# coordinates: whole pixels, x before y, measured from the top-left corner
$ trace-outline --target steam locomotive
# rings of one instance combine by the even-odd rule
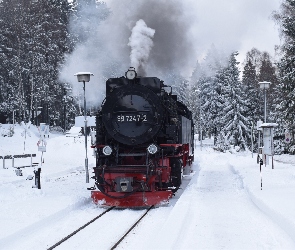
[[[172,88],[156,77],[138,77],[134,68],[129,68],[124,77],[118,78],[111,78],[106,81],[106,97],[96,117],[96,142],[94,146],[96,153],[96,165],[94,169],[94,177],[96,189],[91,191],[91,197],[95,203],[105,206],[130,207],[142,207],[152,205],[159,205],[167,203],[180,186],[184,169],[188,172],[194,158],[193,122],[191,113],[186,106],[177,100],[177,96],[172,94]]]

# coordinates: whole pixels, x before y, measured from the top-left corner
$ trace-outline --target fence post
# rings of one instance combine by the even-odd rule
[[[35,186],[33,187],[40,189],[41,189],[40,177],[41,169],[42,168],[38,168],[37,172],[36,170],[34,171],[35,175]]]

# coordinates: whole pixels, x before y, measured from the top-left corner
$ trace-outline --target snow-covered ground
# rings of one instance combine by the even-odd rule
[[[263,190],[260,189],[260,174],[255,153],[253,159],[250,152],[238,153],[222,153],[214,151],[210,146],[211,141],[204,141],[202,151],[199,145],[196,146],[193,173],[185,178],[186,187],[170,201],[170,205],[153,209],[125,240],[119,245],[117,249],[295,249],[295,156],[284,155],[275,156],[274,169],[268,166],[262,168]],[[105,210],[93,204],[90,198],[90,192],[86,189],[84,163],[85,158],[84,137],[69,137],[59,134],[51,134],[47,140],[47,149],[43,156],[41,179],[41,189],[32,188],[35,180],[25,180],[29,175],[33,175],[33,168],[23,168],[23,176],[17,176],[11,165],[12,159],[5,160],[6,169],[1,165],[4,160],[0,159],[0,249],[31,249],[47,249],[62,238]],[[125,228],[144,212],[141,210],[115,210],[97,224],[93,223],[87,232],[78,235],[70,241],[60,245],[55,249],[109,249],[124,233]],[[33,125],[29,130],[31,136],[22,137],[23,127],[16,125],[14,137],[0,137],[0,156],[13,154],[36,153],[37,157],[32,160],[41,164],[41,153],[37,151],[38,131]],[[30,165],[31,159],[15,159],[15,166]],[[90,149],[88,155],[90,171],[94,165],[95,160]],[[8,125],[1,125],[0,134],[8,131]]]

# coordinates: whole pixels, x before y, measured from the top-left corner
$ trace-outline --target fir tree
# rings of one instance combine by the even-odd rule
[[[7,48],[7,54],[1,55],[4,60],[0,62],[0,68],[4,69],[0,75],[0,86],[4,86],[0,99],[0,110],[7,113],[12,113],[12,110],[19,109],[16,113],[17,119],[36,121],[37,108],[42,107],[43,112],[47,111],[47,117],[52,117],[52,123],[61,123],[61,102],[64,89],[58,82],[58,69],[63,60],[64,55],[68,50],[67,42],[68,36],[67,30],[69,10],[69,4],[67,0],[50,0],[30,1],[3,0],[0,4],[0,29],[3,31],[0,37],[0,41],[3,47]],[[52,106],[52,113],[48,114],[48,106]]]
[[[197,62],[194,70],[190,79],[190,88],[189,95],[188,108],[192,111],[192,115],[194,122],[194,129],[196,133],[200,134],[200,127],[202,123],[200,119],[201,119],[201,109],[200,96],[201,89],[200,82],[199,80],[202,73],[201,72],[201,65]]]
[[[266,81],[271,83],[270,87],[267,91],[267,121],[270,122],[275,122],[275,114],[274,114],[277,98],[277,89],[276,87],[278,83],[278,81],[276,73],[276,69],[271,61],[270,56],[267,52],[263,52],[261,58],[262,58],[261,62],[261,66],[259,71],[258,78],[259,82]],[[261,100],[263,99],[262,97]]]
[[[219,75],[223,68],[225,64],[225,57],[212,45],[202,65],[202,71],[200,75],[199,82],[201,92],[200,94],[201,98],[202,116],[202,121],[204,132],[209,135],[214,135],[214,144],[216,144],[217,136],[221,130],[221,126],[220,122],[219,115],[223,107],[223,97],[221,92],[221,88],[222,82],[219,81]]]
[[[276,107],[276,111],[278,115],[277,121],[282,123],[281,124],[280,132],[283,133],[286,129],[292,134],[292,138],[294,138],[294,131],[295,109],[294,98],[295,100],[295,70],[294,72],[295,64],[295,4],[295,0],[284,0],[282,3],[280,12],[275,13],[274,17],[280,26],[281,30],[281,34],[284,40],[281,50],[282,50],[282,58],[278,64],[279,74],[278,96],[280,97],[280,101]],[[295,144],[294,140],[291,140],[291,144],[285,145],[286,149],[280,149],[283,151],[287,150],[294,155],[295,151]]]
[[[222,131],[231,145],[237,146],[243,150],[247,150],[247,141],[250,136],[249,121],[245,115],[247,110],[246,105],[247,104],[243,96],[242,87],[239,78],[238,61],[237,63],[236,57],[238,52],[232,53],[229,59],[228,67],[225,68],[219,78],[223,81],[223,88],[222,90],[224,98],[224,107],[221,118],[222,127]]]
[[[260,92],[258,88],[259,84],[258,83],[258,78],[255,67],[251,60],[249,58],[244,68],[242,78],[242,87],[243,91],[245,94],[244,99],[246,103],[247,111],[246,116],[250,123],[252,127],[251,129],[256,126],[257,122],[258,121],[262,119],[262,109],[261,105],[259,105],[261,101]],[[254,148],[257,148],[258,144],[257,146],[255,142],[256,140],[256,136],[254,136],[254,129],[252,132],[253,138]],[[249,146],[251,142],[251,137],[247,142]]]

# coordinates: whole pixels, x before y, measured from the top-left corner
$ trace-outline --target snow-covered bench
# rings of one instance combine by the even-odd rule
[[[3,159],[3,166],[4,170],[6,168],[5,165],[5,160],[8,159],[12,159],[12,167],[14,167],[15,169],[14,163],[14,159],[19,158],[26,158],[31,157],[31,164],[26,166],[20,166],[15,168],[18,168],[33,167],[38,165],[40,163],[33,163],[32,160],[33,157],[36,157],[36,154],[23,154],[21,155],[12,155],[0,156],[0,159]]]

